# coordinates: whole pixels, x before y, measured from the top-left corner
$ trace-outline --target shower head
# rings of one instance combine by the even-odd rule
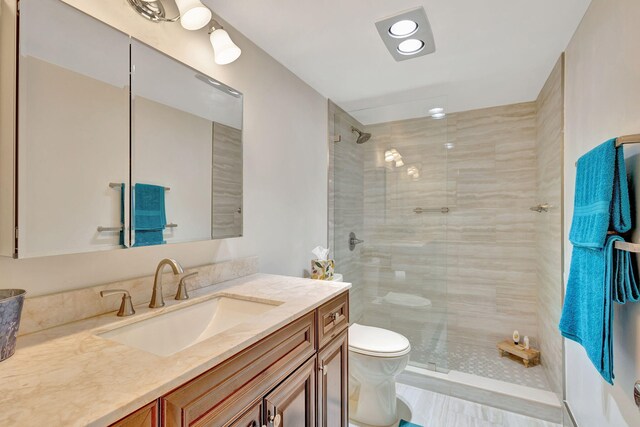
[[[359,134],[358,135],[358,137],[356,141],[357,144],[362,144],[366,142],[370,139],[372,135],[369,133],[364,133],[358,129],[354,127],[351,128],[352,132]]]

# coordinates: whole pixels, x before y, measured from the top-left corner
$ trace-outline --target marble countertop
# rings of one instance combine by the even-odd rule
[[[350,288],[349,284],[262,274],[255,274],[192,291],[190,300],[180,301],[166,298],[166,307],[152,310],[145,305],[136,306],[136,315],[120,318],[113,313],[71,323],[20,337],[16,352],[12,357],[0,363],[0,425],[33,426],[104,426],[112,423],[167,393],[178,386],[205,372],[216,365],[334,297]],[[126,346],[98,336],[96,334],[206,300],[217,294],[238,295],[249,299],[282,301],[282,304],[246,323],[240,324],[173,355],[164,357]]]

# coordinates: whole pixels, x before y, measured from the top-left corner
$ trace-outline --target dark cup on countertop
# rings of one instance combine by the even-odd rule
[[[23,304],[26,291],[19,289],[0,289],[0,362],[12,356],[15,352],[17,332],[18,332]]]

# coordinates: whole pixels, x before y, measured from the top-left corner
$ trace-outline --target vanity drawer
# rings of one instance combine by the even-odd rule
[[[315,353],[315,313],[310,313],[267,337],[167,395],[161,398],[162,426],[226,426],[232,420],[255,404],[261,397],[295,370]]]
[[[349,324],[349,293],[345,292],[318,308],[318,349],[322,348],[343,331],[347,329]]]

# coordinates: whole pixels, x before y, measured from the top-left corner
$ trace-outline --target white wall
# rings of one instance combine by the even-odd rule
[[[125,0],[106,0],[100,1],[64,0],[69,3],[130,34],[205,73],[241,91],[244,95],[244,238],[182,244],[23,260],[0,259],[1,288],[17,287],[26,288],[31,296],[137,276],[152,274],[157,263],[162,257],[175,257],[186,267],[244,256],[259,255],[262,272],[300,276],[308,269],[309,251],[318,244],[327,244],[327,100],[231,27],[224,26],[243,52],[238,61],[226,66],[216,66],[206,29],[196,32],[185,31],[179,24],[154,24],[136,15]]]
[[[640,133],[640,28],[640,3],[636,0],[593,0],[589,10],[569,45],[566,54],[566,95],[565,183],[565,280],[569,270],[572,247],[567,238],[573,212],[575,173],[574,164],[578,157],[608,138],[623,135]],[[640,376],[640,304],[629,304],[622,306],[615,305],[614,345],[615,387],[604,382],[584,353],[583,349],[572,341],[566,340],[566,390],[568,403],[580,427],[615,427],[640,425],[640,412],[633,402],[633,384]],[[625,149],[629,169],[636,169],[638,164],[638,147]],[[640,233],[635,231],[634,241],[640,241]],[[634,227],[638,228],[640,218],[636,217]],[[635,174],[636,188],[640,178]]]

